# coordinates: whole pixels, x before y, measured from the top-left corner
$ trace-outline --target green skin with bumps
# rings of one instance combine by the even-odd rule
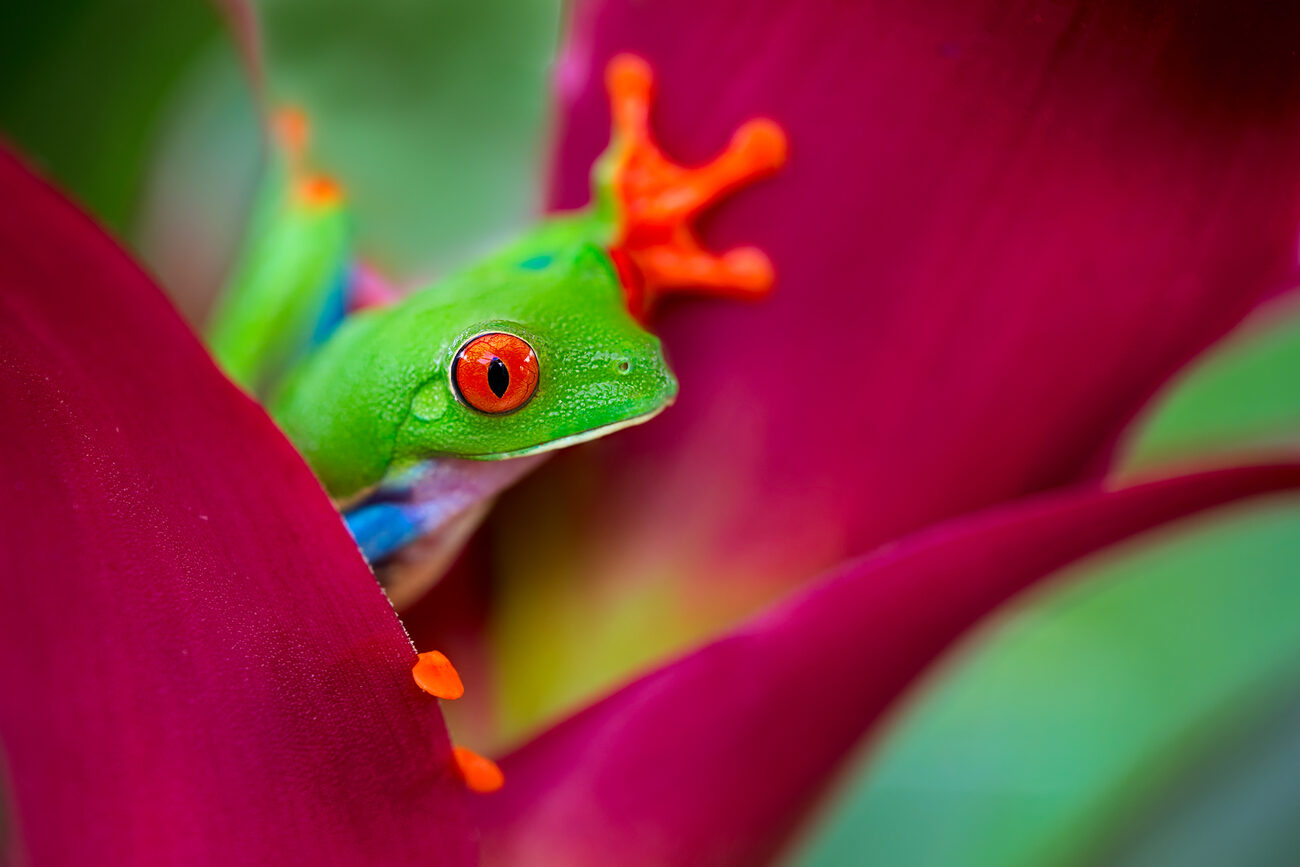
[[[292,197],[288,171],[273,171],[247,247],[208,335],[213,354],[230,376],[251,392],[266,396],[272,414],[336,500],[350,500],[424,460],[443,458],[494,460],[534,454],[580,442],[647,419],[671,403],[678,387],[664,360],[658,339],[643,329],[627,310],[624,294],[606,247],[613,233],[613,211],[602,167],[597,169],[597,202],[588,211],[549,218],[504,250],[394,304],[351,314],[323,343],[312,348],[312,333],[339,272],[352,260],[347,212],[341,203],[312,208]],[[485,414],[460,401],[450,376],[454,357],[470,338],[491,331],[506,331],[526,340],[536,352],[540,376],[533,397],[519,409],[506,414]]]
[[[664,360],[658,339],[644,330],[629,314],[613,263],[598,242],[600,223],[581,216],[547,220],[529,235],[494,256],[392,306],[356,314],[298,368],[271,402],[272,413],[334,497],[346,498],[426,459],[444,457],[490,460],[522,456],[569,445],[650,417],[671,402],[678,387]],[[452,383],[451,366],[458,352],[471,338],[490,331],[504,331],[525,339],[536,351],[540,376],[533,397],[515,412],[487,415],[461,402]]]

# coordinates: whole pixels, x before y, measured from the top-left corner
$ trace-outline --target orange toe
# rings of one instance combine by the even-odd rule
[[[453,760],[458,774],[462,779],[469,790],[482,795],[496,791],[503,787],[505,781],[504,774],[496,763],[462,746],[454,746],[452,752]]]
[[[437,651],[430,651],[420,654],[417,662],[411,672],[417,685],[427,693],[442,699],[453,700],[461,698],[464,692],[463,684],[457,671],[445,655]]]

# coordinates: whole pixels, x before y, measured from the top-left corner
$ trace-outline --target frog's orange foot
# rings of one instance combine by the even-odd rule
[[[311,124],[305,112],[297,106],[288,106],[275,111],[271,120],[272,138],[284,154],[291,180],[295,200],[308,207],[325,207],[340,204],[343,198],[342,188],[335,179],[325,174],[308,169],[307,153],[311,137]]]
[[[447,657],[439,651],[430,651],[418,654],[418,659],[412,670],[412,676],[418,686],[427,693],[441,699],[450,700],[460,699],[464,692],[463,683],[458,673]]]
[[[463,746],[453,746],[452,753],[454,770],[470,791],[479,794],[489,794],[502,788],[505,781],[504,774],[495,762]]]
[[[785,133],[773,120],[753,119],[739,127],[726,150],[711,162],[698,168],[686,168],[670,161],[659,149],[648,127],[654,80],[648,63],[632,55],[618,55],[607,66],[606,81],[612,105],[614,162],[612,180],[619,211],[614,253],[633,314],[644,317],[663,295],[687,290],[732,296],[759,297],[771,289],[775,274],[768,258],[756,248],[741,248],[719,255],[706,251],[691,225],[695,216],[729,192],[778,168],[784,162],[787,150]]]
[[[464,690],[460,676],[445,655],[436,650],[418,654],[418,659],[412,670],[413,679],[423,691],[438,698],[452,700],[462,697]],[[499,790],[504,785],[504,775],[496,763],[463,746],[453,746],[451,753],[453,771],[470,791],[485,794]]]

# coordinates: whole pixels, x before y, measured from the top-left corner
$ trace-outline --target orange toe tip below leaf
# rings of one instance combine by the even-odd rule
[[[429,651],[421,654],[412,670],[412,676],[418,686],[427,693],[441,699],[452,700],[462,698],[464,691],[463,683],[457,671],[445,655],[437,651]]]
[[[455,746],[451,751],[456,770],[468,789],[476,793],[485,794],[494,792],[503,787],[505,781],[504,774],[496,763],[462,746]]]

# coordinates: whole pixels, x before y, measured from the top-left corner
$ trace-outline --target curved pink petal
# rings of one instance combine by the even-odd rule
[[[554,200],[566,208],[586,201],[589,166],[609,136],[600,69],[616,51],[634,51],[652,61],[659,83],[654,122],[670,154],[695,162],[714,155],[744,118],[767,114],[788,129],[792,158],[778,175],[720,205],[706,237],[717,249],[754,242],[772,254],[780,279],[775,295],[760,304],[684,302],[659,323],[682,388],[679,404],[654,423],[601,444],[610,459],[575,525],[603,545],[633,549],[652,531],[680,547],[693,544],[690,528],[708,526],[707,552],[752,574],[772,568],[802,578],[928,522],[1098,473],[1113,436],[1157,385],[1293,274],[1300,212],[1300,8],[1213,2],[1102,3],[944,2],[927,4],[764,0],[587,0],[577,17],[579,31],[562,69],[568,93]],[[654,498],[646,498],[646,466],[656,467]]]
[[[1241,498],[1300,488],[1300,464],[1226,470],[1111,492],[1090,488],[1045,497],[941,525],[853,565],[748,624],[745,628],[639,680],[534,740],[504,762],[508,786],[481,804],[485,860],[492,864],[753,865],[771,856],[848,750],[927,664],[991,609],[1077,557],[1168,521]]]
[[[554,202],[568,208],[586,200],[588,166],[609,136],[600,69],[612,54],[626,50],[647,56],[659,74],[654,123],[669,154],[691,162],[711,158],[746,117],[768,114],[788,128],[791,156],[784,170],[721,204],[704,235],[716,249],[754,242],[773,255],[779,278],[774,296],[760,303],[684,302],[657,323],[681,383],[680,402],[652,423],[564,455],[504,499],[496,524],[503,551],[498,580],[504,612],[493,624],[509,724],[516,732],[567,710],[627,672],[709,633],[800,581],[931,522],[1101,473],[1112,438],[1156,386],[1292,273],[1300,216],[1300,8],[1221,2],[869,2],[754,0],[587,0],[560,76],[567,99]]]
[[[0,390],[2,475],[0,507],[0,725],[17,848],[33,865],[456,864],[472,861],[461,786],[455,780],[437,704],[415,688],[408,673],[415,656],[399,624],[314,477],[260,409],[225,380],[149,279],[84,216],[5,154],[0,158]]]

